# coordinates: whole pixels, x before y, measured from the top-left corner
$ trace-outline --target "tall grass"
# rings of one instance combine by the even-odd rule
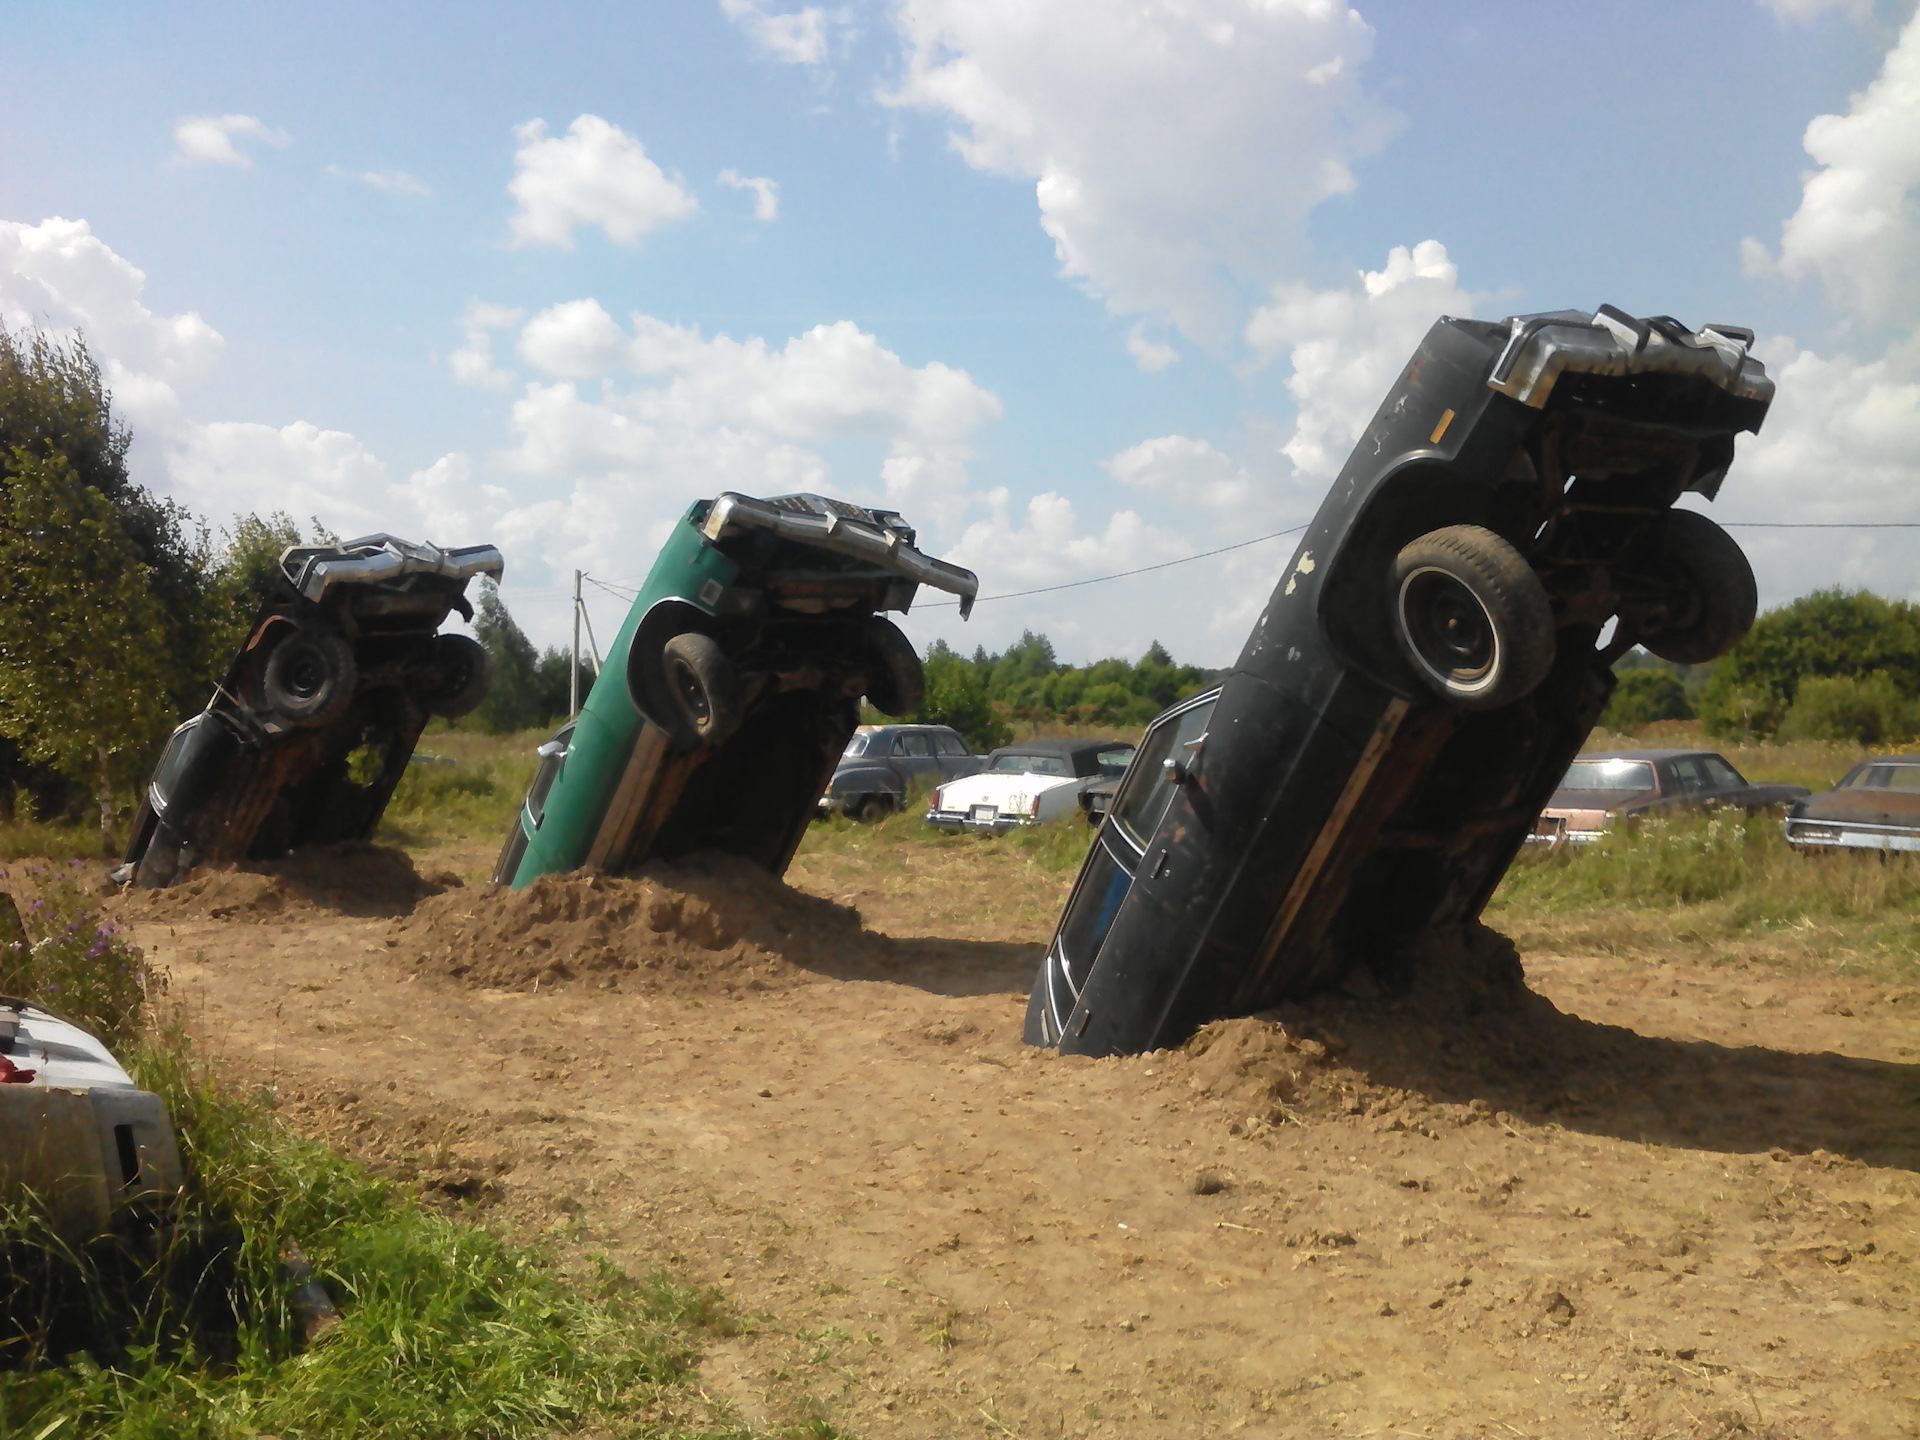
[[[125,1218],[111,1234],[73,1243],[53,1232],[28,1196],[0,1212],[0,1434],[48,1440],[355,1436],[372,1440],[521,1439],[596,1426],[626,1435],[685,1434],[660,1419],[670,1409],[702,1410],[686,1389],[698,1331],[726,1328],[715,1294],[681,1287],[660,1276],[634,1282],[605,1261],[585,1281],[565,1281],[551,1257],[420,1207],[405,1194],[323,1147],[297,1138],[275,1116],[265,1095],[241,1092],[193,1052],[177,1019],[146,1030],[129,1066],[137,1081],[164,1098],[180,1140],[187,1182],[168,1214]],[[285,1255],[298,1245],[342,1312],[339,1322],[303,1347]],[[59,926],[72,898],[53,886],[40,892]],[[144,1001],[118,1018],[119,1033],[140,1034]]]
[[[1533,949],[1571,944],[1606,949],[1660,949],[1698,945],[1833,958],[1871,959],[1882,973],[1911,975],[1920,949],[1920,858],[1904,855],[1803,853],[1786,844],[1777,815],[1685,814],[1615,828],[1591,845],[1524,853],[1511,867],[1487,912],[1490,921]]]

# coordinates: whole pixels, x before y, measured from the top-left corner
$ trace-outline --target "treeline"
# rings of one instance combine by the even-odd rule
[[[976,750],[990,749],[1011,739],[1013,722],[1140,727],[1174,702],[1203,690],[1223,673],[1177,663],[1157,640],[1137,662],[1110,658],[1085,666],[1063,665],[1046,637],[1027,630],[1017,643],[996,654],[979,647],[968,658],[937,640],[924,656],[928,699],[915,720],[954,725]]]
[[[37,817],[73,816],[91,800],[106,838],[119,800],[143,780],[171,726],[203,706],[250,622],[263,578],[283,547],[302,539],[290,516],[243,517],[219,535],[183,507],[132,482],[125,463],[131,435],[115,418],[100,372],[84,344],[0,328],[0,819],[27,809]]]
[[[1671,667],[1638,653],[1625,663],[1602,725],[1627,731],[1657,720],[1698,718],[1706,734],[1722,739],[1826,740],[1873,745],[1896,743],[1920,735],[1920,605],[1863,592],[1830,589],[1815,592],[1760,616],[1736,649],[1707,667]]]

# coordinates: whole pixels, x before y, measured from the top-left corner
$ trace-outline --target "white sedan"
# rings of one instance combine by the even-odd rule
[[[1076,814],[1080,792],[1092,781],[1123,775],[1135,748],[1124,741],[1053,739],[1031,741],[994,750],[981,773],[945,783],[934,791],[927,821],[947,831],[972,830],[998,832]]]

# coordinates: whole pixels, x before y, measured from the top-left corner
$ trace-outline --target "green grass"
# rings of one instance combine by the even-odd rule
[[[419,850],[476,842],[499,843],[525,795],[538,763],[535,749],[549,737],[549,731],[532,731],[496,736],[444,729],[424,735],[406,772],[390,800],[375,839]]]
[[[933,828],[924,820],[932,787],[923,785],[910,790],[900,808],[882,820],[870,823],[851,821],[837,813],[811,824],[798,853],[807,857],[850,856],[871,860],[902,846],[922,846],[947,855],[965,854],[968,847],[1003,847],[1051,872],[1075,871],[1085,858],[1093,833],[1076,807],[1070,815],[1042,824],[1018,828],[1000,836],[972,832],[950,833]]]
[[[1693,813],[1618,828],[1591,845],[1524,853],[1509,871],[1486,915],[1526,949],[1643,952],[1689,949],[1769,958],[1819,960],[1893,980],[1920,975],[1920,857],[1855,853],[1801,854],[1785,842],[1778,816]]]
[[[714,1426],[713,1409],[689,1382],[701,1336],[730,1328],[715,1292],[686,1288],[661,1275],[634,1280],[601,1259],[588,1275],[566,1276],[551,1255],[419,1206],[410,1196],[322,1146],[298,1138],[274,1115],[269,1096],[241,1091],[195,1055],[177,1023],[149,1032],[130,1066],[138,1082],[164,1097],[181,1142],[187,1182],[166,1224],[127,1224],[113,1234],[71,1245],[50,1232],[28,1203],[0,1213],[0,1434],[42,1440],[234,1440],[262,1435],[371,1440],[520,1440],[582,1431],[639,1437],[742,1433]],[[302,1348],[281,1257],[291,1242],[301,1248],[341,1311],[341,1321]],[[50,911],[84,903],[46,888]],[[121,1017],[122,1032],[138,1029],[138,1006]]]

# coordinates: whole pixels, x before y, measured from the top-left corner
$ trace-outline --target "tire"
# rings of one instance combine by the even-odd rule
[[[738,672],[714,638],[699,632],[684,632],[666,641],[661,651],[664,701],[670,712],[666,718],[676,743],[683,749],[722,743],[734,733],[743,718],[744,700]]]
[[[1482,527],[1462,525],[1431,531],[1400,550],[1391,577],[1396,641],[1422,681],[1456,708],[1489,712],[1530,694],[1545,678],[1556,654],[1556,627],[1547,591],[1527,561],[1504,538]]]
[[[1677,623],[1643,635],[1641,642],[1652,654],[1675,664],[1703,664],[1726,653],[1748,633],[1757,612],[1757,587],[1751,566],[1735,540],[1713,521],[1693,511],[1670,510],[1658,564],[1666,576],[1685,585],[1689,602]]]
[[[888,716],[902,717],[917,713],[925,703],[926,685],[923,667],[911,643],[896,626],[884,618],[874,617],[865,628],[864,643],[868,665],[867,698],[875,709]]]
[[[844,808],[849,818],[859,823],[876,823],[888,817],[895,809],[889,796],[873,794],[859,797]]]
[[[351,644],[335,631],[304,627],[276,645],[267,658],[260,685],[264,707],[283,723],[297,727],[319,727],[338,719],[351,704],[359,675]]]
[[[483,703],[490,690],[492,663],[490,653],[484,645],[465,635],[447,634],[433,637],[429,656],[418,678],[415,694],[429,714],[452,720],[468,715]]]

